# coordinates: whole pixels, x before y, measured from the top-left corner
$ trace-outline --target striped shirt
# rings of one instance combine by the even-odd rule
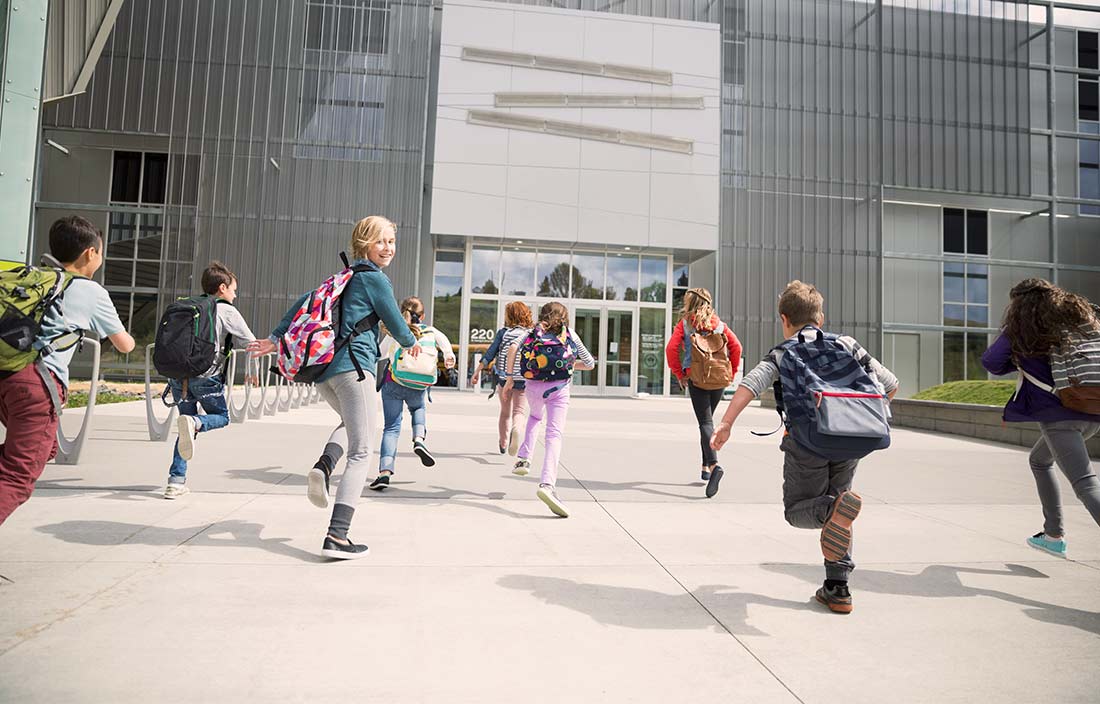
[[[583,342],[574,330],[567,328],[568,337],[567,341],[574,349],[576,360],[587,366],[595,366],[595,360]],[[516,341],[513,346],[517,347],[513,368],[513,374],[512,378],[518,380],[523,379],[522,372],[522,356],[518,348],[522,343],[526,336]],[[506,347],[502,345],[503,356],[506,358],[507,351],[511,346]]]
[[[494,361],[495,372],[498,378],[503,380],[508,378],[507,369],[507,351],[514,345],[522,344],[523,341],[531,331],[531,329],[522,327],[505,328],[500,347]],[[517,381],[523,381],[522,374],[514,374],[510,377]],[[517,351],[517,363],[519,359],[519,355]]]
[[[854,339],[848,336],[841,336],[836,340],[851,352],[856,361],[883,387],[883,392],[889,394],[898,388],[899,383],[895,375],[886,368],[868,352]],[[757,397],[772,387],[779,378],[779,366],[783,350],[772,349],[761,362],[743,377],[740,386],[748,389]],[[811,326],[802,330],[815,330]],[[789,339],[798,338],[796,334]]]

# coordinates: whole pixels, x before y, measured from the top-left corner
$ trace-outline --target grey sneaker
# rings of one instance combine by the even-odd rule
[[[556,495],[554,487],[547,485],[540,485],[537,494],[538,498],[544,502],[550,509],[555,514],[563,518],[567,518],[569,514],[565,506]]]
[[[192,416],[182,415],[177,418],[178,435],[178,450],[181,458],[188,461],[192,460],[194,453],[194,442],[197,435],[197,426],[195,420]]]
[[[512,471],[514,475],[525,476],[529,473],[530,463],[528,459],[519,458],[516,462]]]
[[[189,488],[184,484],[169,483],[164,491],[163,495],[165,499],[175,499],[184,496],[190,492]]]
[[[508,447],[508,454],[512,456],[516,456],[521,443],[520,433],[518,428],[513,427],[511,430]]]

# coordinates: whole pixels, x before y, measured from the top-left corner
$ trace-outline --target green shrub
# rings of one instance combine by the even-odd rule
[[[97,393],[96,405],[128,402],[142,399],[132,395],[128,395],[107,391],[101,391]],[[87,406],[88,397],[88,393],[84,391],[74,391],[69,394],[65,407],[68,408],[82,408]]]
[[[996,406],[1004,406],[1015,392],[1016,384],[1012,381],[958,381],[943,384],[926,389],[913,396],[914,399],[954,403],[963,403]]]

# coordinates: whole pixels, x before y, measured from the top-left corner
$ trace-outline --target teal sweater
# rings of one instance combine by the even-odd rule
[[[343,311],[339,334],[341,338],[349,335],[354,324],[375,312],[402,347],[407,348],[417,343],[400,311],[394,296],[391,282],[379,269],[354,274],[341,295]],[[378,356],[379,327],[377,323],[370,330],[357,336],[339,351],[322,375],[317,379],[317,383],[325,381],[338,374],[356,371],[348,350],[353,350],[364,372],[374,375]],[[272,334],[271,339],[276,342],[285,334],[298,311],[310,296],[312,290],[302,295],[287,312]],[[370,264],[369,260],[358,260],[352,264]]]

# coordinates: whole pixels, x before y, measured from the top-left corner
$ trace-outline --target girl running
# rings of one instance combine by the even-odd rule
[[[322,551],[323,556],[335,559],[352,559],[364,556],[369,547],[353,543],[348,537],[348,530],[370,469],[371,437],[377,425],[377,400],[373,375],[378,347],[378,324],[366,331],[352,336],[350,342],[341,348],[316,383],[323,398],[340,415],[341,423],[331,434],[323,455],[308,475],[308,497],[313,504],[324,509],[329,503],[329,482],[334,467],[347,446],[347,465],[339,485]],[[369,264],[371,269],[353,275],[341,295],[340,337],[349,336],[357,322],[376,314],[394,333],[398,342],[413,358],[419,355],[420,347],[398,308],[390,281],[380,270],[392,263],[396,250],[396,226],[384,217],[370,216],[358,222],[352,233],[351,250],[356,265]],[[255,357],[275,352],[277,342],[287,331],[297,311],[309,296],[308,291],[291,308],[267,340],[254,342],[249,347]],[[355,367],[357,362],[369,376],[360,383]]]
[[[425,467],[435,466],[435,460],[426,446],[426,412],[427,390],[411,388],[398,383],[387,368],[381,389],[381,395],[385,425],[381,443],[379,473],[369,488],[380,491],[388,487],[390,478],[394,473],[395,461],[404,407],[408,407],[411,419],[414,451]],[[455,358],[450,341],[442,332],[423,322],[424,305],[417,297],[408,297],[402,301],[400,308],[406,322],[405,329],[409,331],[418,339],[431,334],[435,338],[436,348],[443,352],[445,365],[448,369],[454,366]],[[381,359],[391,359],[399,344],[387,328],[386,336],[381,346]]]
[[[475,371],[471,381],[473,385],[477,386],[482,371],[494,366],[498,384],[497,392],[500,408],[498,423],[498,447],[501,454],[507,452],[513,456],[517,454],[520,442],[520,428],[527,413],[527,403],[524,391],[525,383],[522,377],[514,374],[508,365],[508,350],[515,344],[521,342],[530,332],[533,327],[532,312],[524,302],[514,301],[505,306],[505,325],[500,329],[482,361],[482,365]],[[506,395],[501,392],[508,378],[513,378],[513,393]]]
[[[517,376],[524,379],[526,400],[530,409],[524,441],[519,449],[513,473],[520,476],[528,475],[539,423],[546,418],[545,453],[537,496],[559,517],[568,517],[568,510],[556,495],[555,488],[562,440],[570,398],[570,385],[574,370],[592,370],[596,362],[575,331],[567,327],[568,309],[560,303],[552,302],[541,306],[538,323],[525,339],[512,343],[507,352],[507,368],[512,371],[501,392],[506,397],[519,392],[514,389]]]
[[[711,448],[710,440],[714,430],[713,413],[721,401],[726,384],[731,383],[739,367],[742,347],[734,333],[720,320],[713,307],[713,299],[709,291],[704,288],[692,288],[685,293],[680,322],[675,325],[666,349],[667,364],[681,385],[687,387],[699,428],[702,459],[701,479],[707,482],[706,497],[713,497],[718,491],[723,471],[718,465],[716,452]],[[719,335],[724,336],[729,373],[728,381],[717,388],[701,388],[716,386],[701,380],[700,369],[694,376],[691,369],[692,357],[692,337],[695,333],[702,336]]]
[[[1085,298],[1068,292],[1044,280],[1032,278],[1022,281],[1011,290],[1009,303],[1004,314],[1002,333],[982,357],[982,365],[995,376],[1020,371],[1019,389],[1004,409],[1005,422],[1038,422],[1042,436],[1032,450],[1029,458],[1045,519],[1043,530],[1026,540],[1029,545],[1059,557],[1067,557],[1060,489],[1052,467],[1056,463],[1094,520],[1100,525],[1100,482],[1092,468],[1086,442],[1100,431],[1100,417],[1068,409],[1051,390],[1055,384],[1048,355],[1062,345],[1070,331],[1095,335],[1100,329],[1095,310]]]

